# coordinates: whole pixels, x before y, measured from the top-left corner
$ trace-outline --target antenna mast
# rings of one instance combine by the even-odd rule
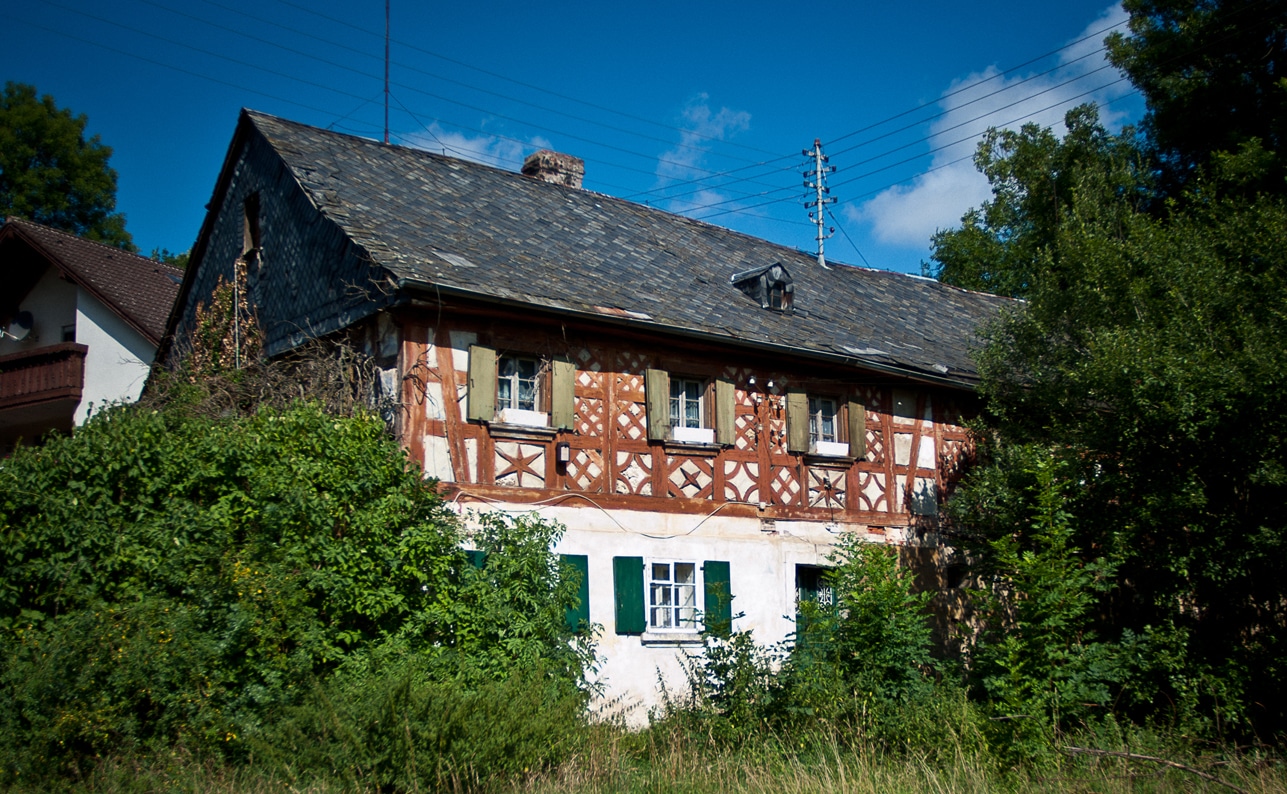
[[[814,200],[804,202],[804,207],[812,208],[808,215],[817,227],[817,261],[820,266],[827,270],[824,253],[824,241],[835,233],[834,227],[827,228],[825,224],[826,204],[836,203],[836,198],[829,196],[830,191],[826,184],[826,176],[836,170],[835,166],[826,165],[830,160],[822,152],[820,139],[815,138],[812,150],[802,150],[802,155],[813,160],[808,169],[802,174],[805,178],[804,187],[814,190]]]
[[[389,72],[390,50],[390,0],[385,1],[386,20],[384,86],[384,144],[389,144]]]

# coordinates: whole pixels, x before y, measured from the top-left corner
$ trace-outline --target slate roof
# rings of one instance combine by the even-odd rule
[[[1013,301],[947,286],[926,278],[836,264],[824,270],[813,255],[733,231],[595,192],[544,183],[515,173],[427,152],[319,129],[246,110],[244,116],[275,149],[316,206],[406,288],[424,287],[549,310],[603,317],[630,324],[831,359],[963,385],[977,380],[969,352],[978,328]],[[729,281],[734,273],[767,266],[780,261],[794,279],[795,314],[766,311]]]
[[[15,217],[8,217],[0,231],[0,241],[18,237],[27,242],[73,281],[86,289],[155,345],[159,343],[165,331],[166,322],[179,290],[183,271],[136,254]]]

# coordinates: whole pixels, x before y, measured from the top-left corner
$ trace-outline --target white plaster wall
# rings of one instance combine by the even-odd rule
[[[85,382],[81,401],[73,418],[77,425],[83,424],[93,410],[100,409],[112,402],[136,400],[141,392],[155,354],[155,348],[141,335],[84,289],[77,289],[75,309],[76,342],[88,345],[85,366]]]
[[[19,311],[30,311],[33,317],[33,329],[23,341],[16,342],[6,337],[0,338],[0,355],[16,353],[60,343],[62,339],[62,327],[76,322],[77,287],[59,277],[58,270],[49,266],[37,283],[20,304]]]
[[[827,559],[837,535],[818,522],[777,521],[773,532],[765,532],[759,518],[668,514],[602,509],[576,496],[538,509],[542,517],[563,523],[568,529],[556,547],[558,553],[586,555],[588,559],[590,619],[597,627],[595,637],[600,663],[596,679],[604,687],[600,707],[611,714],[622,714],[631,725],[645,724],[650,710],[662,705],[659,678],[673,694],[686,692],[683,655],[700,651],[700,644],[650,644],[645,636],[615,634],[613,556],[628,556],[697,562],[716,560],[729,562],[735,631],[750,630],[761,646],[784,642],[794,631],[796,565],[828,565]],[[462,511],[467,521],[470,511],[501,510],[520,514],[532,512],[533,505],[464,503]],[[863,526],[841,526],[836,531],[864,532]],[[701,579],[697,603],[701,604]]]

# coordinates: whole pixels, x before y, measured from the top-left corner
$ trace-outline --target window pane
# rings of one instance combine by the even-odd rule
[[[498,408],[501,409],[514,407],[513,402],[513,385],[511,380],[502,376],[498,381]]]
[[[534,379],[520,379],[519,384],[518,403],[517,407],[526,410],[536,410],[536,383]]]
[[[670,581],[670,568],[669,564],[661,563],[652,563],[652,579],[655,581]]]
[[[695,563],[674,563],[675,582],[690,585],[695,583]]]

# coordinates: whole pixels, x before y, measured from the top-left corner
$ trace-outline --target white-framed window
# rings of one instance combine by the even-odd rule
[[[535,359],[510,356],[498,356],[497,361],[497,401],[496,408],[498,412],[508,409],[523,411],[537,411],[540,397],[538,388],[540,368],[539,362]]]
[[[649,560],[646,565],[647,591],[647,630],[653,632],[695,632],[699,631],[697,593],[697,562],[662,560]]]
[[[705,387],[703,381],[673,376],[670,380],[670,422],[672,428],[702,428],[707,426],[705,419],[704,396]]]
[[[812,444],[819,442],[833,443],[839,440],[837,432],[837,404],[834,399],[823,397],[809,396],[809,439]]]

